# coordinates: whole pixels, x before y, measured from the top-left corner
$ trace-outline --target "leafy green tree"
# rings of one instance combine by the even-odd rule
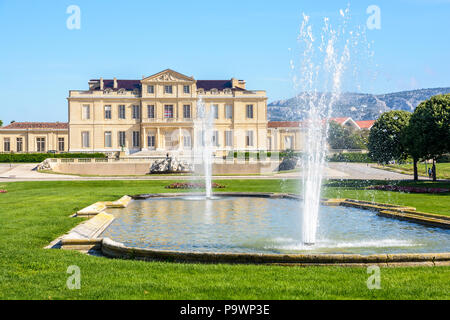
[[[403,138],[404,132],[409,122],[412,113],[405,111],[390,111],[382,114],[378,120],[377,119],[370,131],[368,142],[369,156],[375,161],[379,163],[386,164],[394,160],[400,161],[407,158],[407,153],[403,143]]]
[[[329,125],[328,138],[328,143],[332,149],[363,149],[366,147],[363,138],[359,134],[353,133],[350,129],[342,127],[341,125],[334,121],[331,121]]]
[[[420,158],[426,160],[433,159],[433,180],[436,181],[436,159],[446,153],[450,152],[450,94],[445,95],[437,95],[421,103],[412,115],[407,129],[405,130],[404,143],[409,154],[413,157],[415,164],[414,171],[416,180],[417,162]]]
[[[3,121],[1,119],[0,121],[0,127],[4,126],[3,125]]]

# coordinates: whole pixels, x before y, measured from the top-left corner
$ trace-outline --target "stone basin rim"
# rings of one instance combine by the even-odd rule
[[[377,265],[394,267],[399,266],[450,266],[450,252],[436,253],[404,253],[363,255],[357,254],[283,254],[249,253],[201,252],[191,252],[160,250],[148,248],[128,247],[123,244],[107,238],[102,238],[101,252],[107,257],[114,258],[156,261],[166,261],[196,263],[214,263],[247,264],[294,265],[318,265],[358,266]],[[396,210],[400,213],[404,211],[414,212],[415,208],[407,206],[377,203],[363,200],[341,199],[322,199],[322,204],[338,206],[347,201],[364,209],[375,211]],[[212,196],[225,197],[249,197],[280,198],[296,200],[302,200],[300,195],[289,193],[228,192],[215,192]],[[133,200],[142,200],[156,198],[181,198],[192,196],[205,196],[200,192],[183,192],[179,193],[166,193],[130,195]],[[434,215],[439,218],[444,216]]]
[[[441,265],[446,266],[450,265],[450,252],[438,253],[422,253],[374,254],[370,255],[350,254],[276,254],[254,253],[226,253],[204,252],[191,252],[160,250],[134,247],[128,247],[121,243],[112,240],[108,238],[102,238],[101,250],[104,255],[110,258],[133,259],[138,260],[201,263],[254,264],[302,265],[330,265],[353,266],[377,265],[392,266],[428,265],[429,266]]]

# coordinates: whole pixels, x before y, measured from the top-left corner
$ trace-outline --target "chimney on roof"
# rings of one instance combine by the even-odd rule
[[[246,82],[243,80],[239,80],[235,78],[232,78],[231,80],[232,84],[232,88],[237,88],[244,89],[245,91],[246,87]]]
[[[104,89],[104,83],[103,78],[100,78],[100,90],[103,91]]]
[[[118,84],[117,79],[118,78],[114,77],[113,82],[113,87],[114,89],[118,89]]]

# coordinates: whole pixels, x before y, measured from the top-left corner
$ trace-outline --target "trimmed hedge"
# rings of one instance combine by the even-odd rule
[[[437,163],[450,163],[450,154],[445,154],[441,156],[437,159]]]
[[[0,154],[0,163],[39,163],[43,161],[48,158],[105,158],[106,155],[102,153],[68,153],[58,154],[46,153],[42,153],[16,154],[13,153],[9,154]]]
[[[263,153],[267,157],[274,157],[279,156],[280,160],[286,157],[296,156],[297,157],[301,157],[302,154],[299,152],[291,152],[287,151],[277,152],[270,151],[266,152],[249,151],[245,152],[230,151],[228,154],[229,159],[230,158],[232,157],[237,158],[243,158],[247,159],[251,158],[255,159],[259,159],[261,158],[260,154]]]
[[[330,162],[345,162],[364,163],[372,163],[374,162],[369,156],[367,153],[336,153],[338,154],[334,154],[326,159]]]

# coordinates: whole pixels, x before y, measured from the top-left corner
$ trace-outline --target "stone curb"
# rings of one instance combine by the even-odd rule
[[[91,205],[83,209],[78,211],[75,216],[78,217],[89,217],[94,216],[102,212],[108,208],[124,208],[128,206],[132,199],[133,198],[127,195],[126,195],[121,198],[115,201],[102,202],[98,202]]]
[[[174,262],[219,263],[242,264],[266,264],[289,265],[318,265],[361,266],[378,264],[388,266],[423,265],[450,265],[450,253],[410,254],[380,254],[367,256],[355,254],[309,254],[305,255],[297,254],[255,254],[233,253],[213,253],[181,252],[167,251],[127,247],[108,238],[104,238],[102,244],[101,250],[104,255],[112,258],[131,259],[151,261],[167,261]]]

